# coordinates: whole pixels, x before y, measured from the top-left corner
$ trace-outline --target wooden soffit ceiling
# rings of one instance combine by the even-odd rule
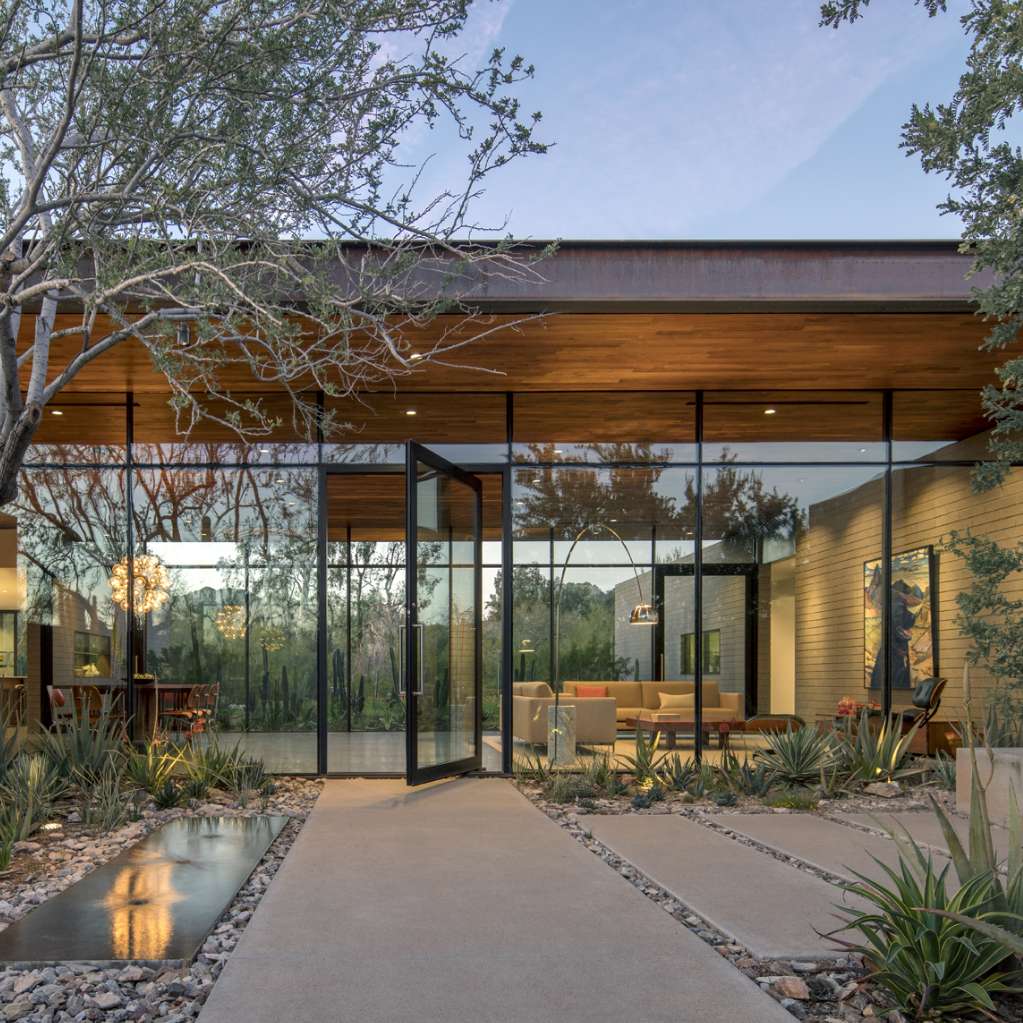
[[[973,388],[991,382],[992,369],[1002,361],[998,354],[977,352],[989,327],[968,313],[734,312],[570,313],[524,319],[512,316],[492,316],[474,328],[491,331],[486,338],[454,353],[455,366],[427,365],[398,380],[400,391],[533,391],[735,389],[781,388],[796,389],[910,389]],[[68,390],[162,392],[167,386],[142,346],[134,342],[120,346],[83,369]],[[456,318],[445,316],[407,338],[414,349],[426,350],[447,331],[452,339],[468,332]],[[239,391],[273,390],[253,382],[243,365],[225,367],[219,375],[223,386]],[[51,374],[58,372],[77,349],[77,339],[70,337],[57,340],[50,358]],[[34,317],[22,317],[19,350],[31,344]],[[73,317],[57,316],[57,330],[72,325]]]

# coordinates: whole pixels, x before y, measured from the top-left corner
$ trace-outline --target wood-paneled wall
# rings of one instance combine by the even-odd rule
[[[881,556],[882,480],[873,481],[837,498],[812,506],[809,527],[797,549],[796,588],[796,712],[809,720],[832,714],[840,697],[880,699],[879,692],[864,689],[863,562]],[[935,546],[939,673],[948,679],[940,717],[955,720],[963,714],[963,667],[969,645],[956,626],[956,595],[970,587],[972,581],[962,561],[941,548],[943,538],[953,529],[967,530],[1009,545],[1023,540],[1023,470],[1016,470],[1004,487],[980,496],[971,492],[969,468],[923,467],[898,470],[893,474],[893,549],[895,553],[927,545]],[[974,698],[979,706],[991,680],[984,669],[971,670]],[[1023,579],[1017,579],[1006,590],[1014,596],[1023,596]],[[896,691],[895,705],[908,705],[908,691]]]

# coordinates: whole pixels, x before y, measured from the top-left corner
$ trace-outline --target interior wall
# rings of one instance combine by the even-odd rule
[[[809,527],[798,544],[795,577],[796,712],[809,720],[833,713],[840,697],[881,701],[881,692],[864,686],[864,562],[880,556],[883,483],[880,479],[810,508]],[[1014,471],[1004,486],[986,494],[972,493],[969,467],[920,466],[893,471],[892,553],[934,545],[938,674],[948,679],[940,718],[954,721],[963,715],[963,667],[970,644],[956,626],[956,595],[972,584],[964,563],[941,547],[951,529],[966,530],[1011,546],[1023,539],[1023,470]],[[988,673],[980,667],[971,670],[974,699],[979,703],[992,682]],[[909,690],[897,690],[892,694],[895,707],[909,705]],[[1005,591],[1011,597],[1023,597],[1023,580],[1015,580]]]
[[[779,714],[792,714],[796,712],[795,684],[796,669],[795,646],[795,558],[787,558],[771,564],[765,580],[762,572],[760,585],[768,590],[770,627],[767,631],[770,641],[768,654],[770,670],[767,700],[759,705],[759,710]]]

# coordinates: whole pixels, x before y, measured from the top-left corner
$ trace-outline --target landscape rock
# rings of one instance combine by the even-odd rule
[[[811,994],[808,985],[802,978],[795,976],[783,976],[774,979],[771,985],[776,993],[783,998],[794,999],[805,1001],[810,1000]]]

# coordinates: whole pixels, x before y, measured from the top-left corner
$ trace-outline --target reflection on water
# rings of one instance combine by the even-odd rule
[[[174,820],[153,832],[140,842],[0,932],[0,962],[128,961],[190,961],[221,913],[286,822],[286,818],[261,816],[249,818],[194,818]]]
[[[166,956],[174,926],[172,906],[185,897],[175,889],[173,882],[174,863],[155,861],[124,866],[118,871],[102,904],[109,914],[111,948],[115,959],[160,959]]]

